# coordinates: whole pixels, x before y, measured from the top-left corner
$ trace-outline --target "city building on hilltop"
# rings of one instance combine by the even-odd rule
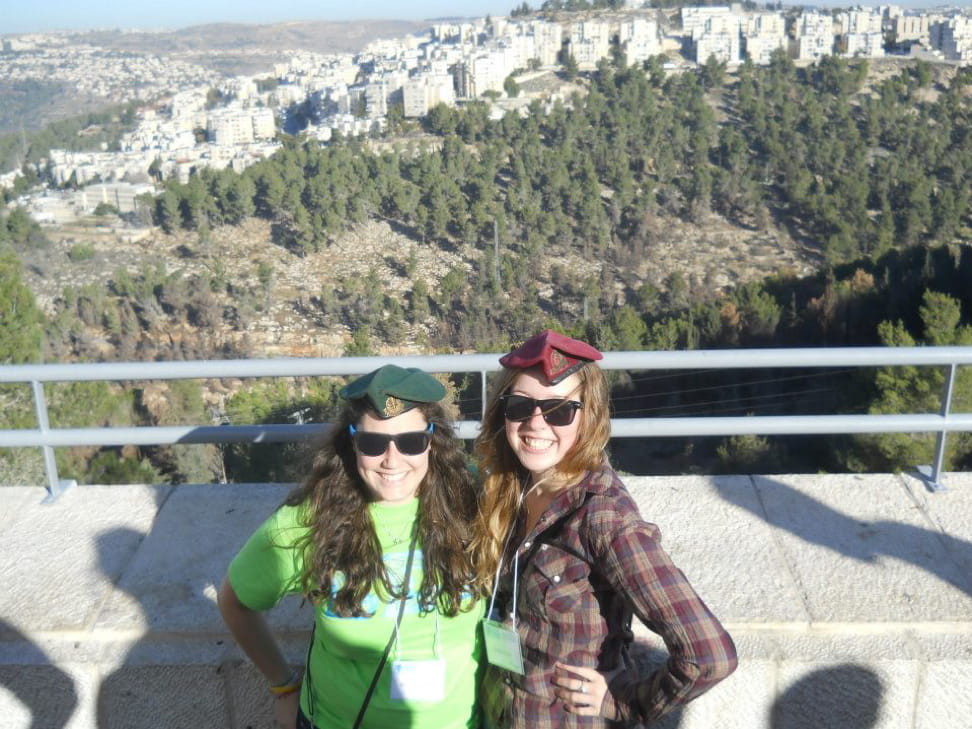
[[[738,6],[714,6],[712,7],[682,7],[681,14],[683,33],[688,41],[690,57],[698,64],[704,63],[711,57],[728,64],[738,64],[742,57],[742,40],[743,18]]]
[[[641,15],[624,17],[620,20],[617,36],[629,64],[639,64],[658,54],[661,48],[657,21]]]
[[[570,23],[567,33],[567,51],[574,59],[579,70],[593,70],[600,59],[605,58],[609,55],[611,48],[611,27],[607,21],[596,19],[584,19]]]
[[[774,52],[781,49],[786,52],[788,48],[788,40],[785,19],[782,14],[771,12],[757,12],[749,15],[745,18],[743,43],[743,50],[753,63],[757,65],[765,65],[769,63]]]
[[[834,48],[834,23],[832,18],[829,14],[812,11],[806,11],[801,13],[797,20],[796,29],[797,52],[796,56],[798,60],[816,60],[824,56],[832,55]]]
[[[425,116],[433,106],[489,97],[491,118],[511,112],[521,113],[534,100],[544,108],[558,100],[569,104],[570,86],[552,87],[549,71],[571,56],[579,71],[591,71],[618,50],[632,66],[682,46],[682,55],[702,65],[711,58],[732,65],[747,57],[755,64],[766,64],[781,48],[798,61],[813,62],[831,54],[880,58],[887,48],[960,65],[972,62],[972,13],[969,9],[905,10],[899,6],[855,7],[837,12],[746,10],[738,3],[647,12],[644,0],[626,0],[624,7],[635,12],[591,12],[487,18],[434,24],[427,33],[371,42],[359,53],[323,54],[301,50],[259,75],[215,80],[213,71],[162,55],[123,53],[72,42],[68,34],[27,34],[2,38],[0,76],[11,83],[34,78],[69,84],[83,93],[108,99],[146,100],[135,129],[121,138],[118,151],[77,153],[54,149],[45,163],[53,184],[78,184],[159,181],[174,177],[186,182],[193,171],[207,166],[240,170],[278,149],[277,127],[327,143],[337,133],[345,136],[372,135],[385,129],[388,112],[396,105],[409,119]],[[509,78],[531,91],[507,95]],[[15,174],[0,175],[0,187],[14,185]],[[212,109],[214,87],[217,101],[230,99],[230,104]],[[669,20],[675,20],[675,30],[661,35]]]
[[[931,43],[930,34],[930,17],[924,13],[911,15],[902,13],[891,17],[890,31],[894,44],[899,47],[906,47],[912,44],[918,44],[929,47]]]
[[[933,48],[940,50],[946,60],[957,61],[963,63],[972,62],[972,18],[965,15],[955,15],[955,16],[932,23],[930,30],[931,41]]]
[[[431,108],[440,103],[452,106],[455,102],[455,94],[452,74],[441,74],[425,73],[417,75],[406,82],[403,89],[403,102],[404,116],[411,118],[417,118],[425,116]]]

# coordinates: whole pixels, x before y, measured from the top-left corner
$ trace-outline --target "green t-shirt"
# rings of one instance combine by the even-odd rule
[[[479,724],[476,696],[482,647],[477,624],[483,612],[483,602],[451,618],[436,612],[419,614],[417,596],[422,576],[422,551],[418,543],[413,560],[409,594],[399,632],[361,725],[363,729],[406,727],[413,729],[471,729]],[[319,729],[342,729],[352,726],[393,629],[400,601],[383,599],[371,591],[362,605],[371,617],[342,618],[333,613],[329,600],[315,606],[316,629],[308,667],[311,678],[302,688],[301,707]],[[250,538],[229,566],[229,580],[241,603],[253,610],[268,610],[287,594],[298,592],[303,559],[294,546],[307,529],[298,522],[300,507],[284,506],[277,510]],[[392,585],[404,579],[412,523],[417,515],[418,499],[402,505],[376,503],[370,506]],[[391,666],[394,661],[420,661],[437,659],[445,660],[444,700],[391,699]]]

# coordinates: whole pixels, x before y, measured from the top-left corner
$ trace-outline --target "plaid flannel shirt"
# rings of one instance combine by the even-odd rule
[[[732,672],[737,661],[733,641],[662,548],[658,527],[642,520],[635,502],[606,461],[599,470],[589,473],[581,483],[557,496],[529,534],[521,540],[512,539],[519,564],[517,623],[525,669],[524,677],[489,665],[481,693],[487,728],[550,729],[562,727],[609,727],[651,722],[703,693]],[[622,668],[611,680],[601,710],[602,717],[585,717],[566,713],[554,695],[553,668],[556,661],[608,672]],[[642,671],[632,666],[626,650],[633,637],[629,626],[632,613],[663,640],[670,655],[665,665]],[[506,625],[511,625],[510,605],[513,549],[511,545],[504,560],[499,593],[506,603],[499,611]]]

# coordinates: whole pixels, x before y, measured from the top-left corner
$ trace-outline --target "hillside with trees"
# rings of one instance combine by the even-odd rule
[[[667,74],[659,58],[634,68],[619,53],[584,80],[585,91],[547,109],[535,101],[526,112],[491,120],[485,102],[432,110],[420,135],[402,128],[385,140],[337,140],[326,146],[290,138],[281,152],[241,173],[202,171],[184,184],[169,180],[150,206],[155,221],[177,245],[182,260],[145,258],[137,267],[118,268],[107,283],[69,287],[45,302],[45,350],[32,356],[65,360],[263,356],[246,342],[250,321],[275,307],[294,311],[311,339],[339,337],[345,354],[415,351],[499,351],[546,325],[584,336],[604,349],[668,349],[732,347],[969,344],[972,313],[970,71],[908,61],[877,73],[865,62],[831,58],[801,69],[779,54],[767,68],[744,64],[732,75],[716,62],[687,73]],[[651,415],[937,410],[939,372],[808,372],[632,375],[615,383],[616,414]],[[736,439],[652,444],[647,458],[628,459],[623,443],[614,444],[624,466],[640,472],[712,470],[889,470],[929,461],[932,441],[924,437],[884,436],[854,439]],[[206,396],[157,386],[126,389],[124,416],[142,423],[192,415],[193,403],[206,403],[211,419],[232,418],[234,403],[246,397],[248,417],[285,418],[297,401],[326,419],[334,388],[305,382],[281,388],[206,387]],[[724,278],[732,246],[673,239],[673,230],[704,231],[730,227],[755,246],[785,243],[807,269],[782,264],[760,277]],[[213,474],[247,478],[248,458],[211,453],[184,465],[167,449],[113,454],[112,468],[153,467],[163,478],[201,480]],[[346,240],[378,225],[395,234],[366,271],[348,264],[357,256]],[[45,243],[14,211],[5,218],[0,234],[25,262]],[[236,274],[214,241],[237,238],[259,225],[266,238],[245,250],[246,279]],[[969,468],[972,442],[950,438],[949,468]],[[972,383],[960,378],[953,408],[969,411]],[[667,265],[674,249],[696,265],[683,271]],[[263,473],[280,473],[274,454],[263,454]],[[81,476],[99,454],[75,454]],[[2,287],[18,291],[23,279],[11,272]],[[105,419],[118,416],[105,393]],[[472,392],[464,406],[475,414],[478,402]],[[302,273],[281,296],[292,269]]]

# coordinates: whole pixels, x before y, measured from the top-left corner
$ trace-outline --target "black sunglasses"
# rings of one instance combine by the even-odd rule
[[[423,431],[416,431],[393,434],[359,431],[353,425],[349,425],[349,431],[357,451],[363,455],[373,457],[385,455],[390,442],[394,442],[398,451],[403,455],[410,456],[422,455],[429,447],[434,429],[434,424],[430,422],[427,429]]]
[[[500,398],[504,408],[504,415],[507,420],[518,422],[527,420],[533,416],[535,410],[539,407],[544,421],[551,426],[564,426],[569,425],[573,422],[576,412],[583,407],[581,402],[562,398],[555,398],[539,400],[520,395],[506,395]]]

